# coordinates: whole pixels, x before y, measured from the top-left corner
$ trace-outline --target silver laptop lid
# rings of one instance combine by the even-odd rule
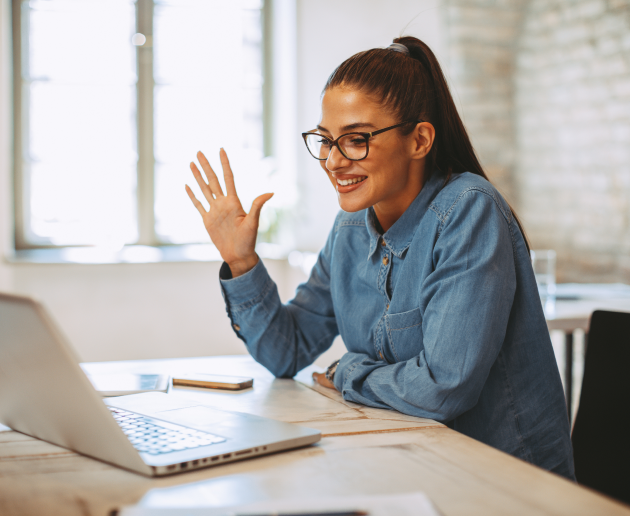
[[[0,293],[0,422],[18,431],[105,461],[149,475],[152,470],[145,463],[121,430],[83,372],[74,353],[42,306],[31,298]]]

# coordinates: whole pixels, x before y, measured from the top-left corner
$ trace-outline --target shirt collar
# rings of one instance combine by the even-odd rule
[[[443,185],[444,180],[439,173],[433,173],[420,192],[403,214],[388,231],[381,235],[378,230],[379,225],[373,207],[366,209],[366,226],[370,240],[370,245],[368,253],[368,260],[372,257],[378,246],[381,236],[392,253],[400,259],[409,246],[413,238],[420,221],[431,203]]]

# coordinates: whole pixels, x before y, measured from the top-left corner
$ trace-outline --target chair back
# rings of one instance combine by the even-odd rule
[[[597,310],[592,314],[589,331],[580,401],[572,434],[576,476],[578,483],[630,504],[630,313]]]

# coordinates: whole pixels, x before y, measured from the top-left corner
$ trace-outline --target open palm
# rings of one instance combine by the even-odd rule
[[[226,152],[221,148],[220,157],[226,188],[225,195],[216,175],[203,153],[198,152],[197,157],[208,181],[205,181],[195,163],[189,164],[192,172],[205,198],[210,205],[207,211],[203,205],[195,196],[187,184],[186,189],[188,195],[202,217],[204,225],[212,241],[219,251],[224,261],[229,265],[234,277],[244,274],[256,265],[258,258],[255,252],[255,246],[259,223],[260,212],[264,204],[272,197],[274,193],[268,193],[261,195],[254,200],[249,214],[245,212],[236,191],[233,173]]]

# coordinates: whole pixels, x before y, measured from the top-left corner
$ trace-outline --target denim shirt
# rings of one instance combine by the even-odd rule
[[[278,377],[292,377],[330,347],[335,337],[340,333],[347,349],[337,368],[333,382],[346,400],[377,408],[394,409],[406,414],[437,420],[466,435],[543,468],[574,479],[570,429],[562,386],[525,241],[507,203],[488,181],[471,173],[457,174],[444,186],[444,178],[435,173],[397,222],[382,235],[373,208],[354,213],[340,212],[307,282],[299,286],[294,299],[283,305],[276,287],[261,261],[249,272],[232,280],[228,265],[221,267],[221,283],[228,314],[239,337],[243,340],[252,356]]]

